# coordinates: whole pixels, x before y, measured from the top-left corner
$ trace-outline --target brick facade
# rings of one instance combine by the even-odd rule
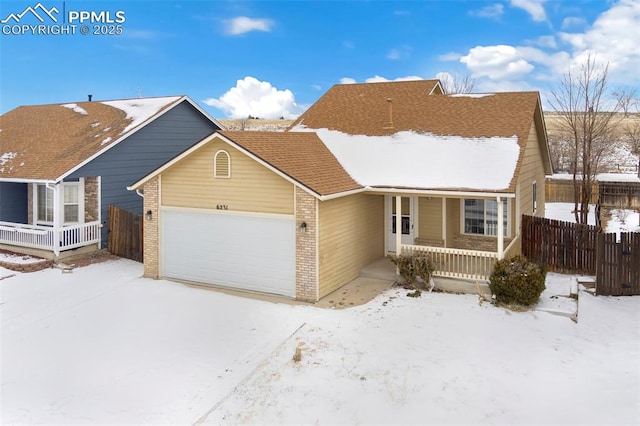
[[[317,214],[317,199],[296,186],[295,190],[296,222],[296,298],[300,300],[309,301],[317,301],[318,297],[317,266],[317,225],[316,220]],[[306,223],[306,232],[301,232],[300,227],[303,222]]]
[[[155,177],[144,184],[143,216],[144,238],[143,254],[144,264],[144,277],[152,278],[156,279],[159,278],[159,243],[158,239],[159,231],[159,177]],[[148,210],[152,210],[152,219],[147,219],[144,215]]]
[[[85,222],[93,222],[99,220],[99,211],[100,207],[99,196],[99,177],[86,177],[84,180],[84,212]]]

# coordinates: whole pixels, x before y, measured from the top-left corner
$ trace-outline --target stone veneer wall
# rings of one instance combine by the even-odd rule
[[[98,177],[86,177],[84,181],[84,212],[85,222],[93,222],[99,220],[99,211],[100,205],[98,197],[99,197],[99,181]]]
[[[158,239],[159,229],[159,177],[155,177],[144,184],[144,191],[143,212],[152,211],[152,218],[150,221],[143,216],[144,242],[143,256],[144,270],[144,277],[159,279],[159,243]]]
[[[317,274],[317,225],[316,220],[317,214],[317,199],[296,186],[295,190],[296,222],[296,299],[307,301],[317,301],[318,289]],[[306,224],[306,233],[300,233],[300,226],[304,221]]]
[[[28,191],[28,197],[27,201],[28,205],[28,214],[27,223],[29,224],[33,224],[33,196],[34,198],[33,184],[29,183],[28,185],[27,183]]]

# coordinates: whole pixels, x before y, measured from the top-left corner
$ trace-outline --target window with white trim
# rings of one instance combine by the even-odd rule
[[[82,203],[80,186],[80,182],[66,182],[61,185],[63,192],[63,208],[62,212],[63,216],[63,223],[76,223],[80,222]],[[55,203],[54,202],[54,189],[44,184],[38,184],[36,192],[36,200],[37,222],[49,224],[53,223]]]
[[[470,234],[492,236],[497,236],[498,217],[497,204],[497,200],[487,199],[463,199],[463,233]],[[503,201],[503,235],[508,237],[508,210],[508,201]]]
[[[214,158],[214,178],[231,178],[231,165],[230,156],[227,151],[223,150],[216,151]]]
[[[71,184],[65,183],[63,186],[64,190],[63,197],[64,214],[63,217],[64,223],[75,223],[79,222],[79,210],[80,206],[79,193],[79,188],[77,184]]]
[[[54,200],[54,193],[53,189],[43,184],[37,184],[37,191],[36,195],[37,199],[37,222],[53,222]]]

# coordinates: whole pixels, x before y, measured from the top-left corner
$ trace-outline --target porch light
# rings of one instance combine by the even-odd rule
[[[147,220],[151,220],[152,218],[153,213],[152,210],[147,210],[147,211],[145,215],[145,216]]]
[[[305,234],[307,230],[307,225],[305,221],[304,221],[300,224],[299,229],[299,230],[301,234]]]

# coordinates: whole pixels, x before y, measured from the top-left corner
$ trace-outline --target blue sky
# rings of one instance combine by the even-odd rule
[[[501,1],[219,1],[101,1],[55,0],[1,1],[0,20],[5,20],[0,37],[0,114],[22,105],[84,101],[90,92],[96,100],[186,94],[216,118],[256,116],[289,118],[298,115],[334,84],[409,78],[430,78],[469,74],[476,80],[476,91],[540,90],[544,101],[568,67],[579,65],[589,53],[609,64],[611,86],[639,87],[640,79],[640,0],[598,1],[515,0]],[[15,16],[39,3],[57,19],[57,23],[40,13],[47,26],[70,24],[72,12],[95,12],[95,16],[81,23],[75,17],[76,34],[33,34],[21,26],[42,24],[29,12],[16,21]],[[123,31],[120,35],[79,34],[81,25],[88,25],[89,30]]]

